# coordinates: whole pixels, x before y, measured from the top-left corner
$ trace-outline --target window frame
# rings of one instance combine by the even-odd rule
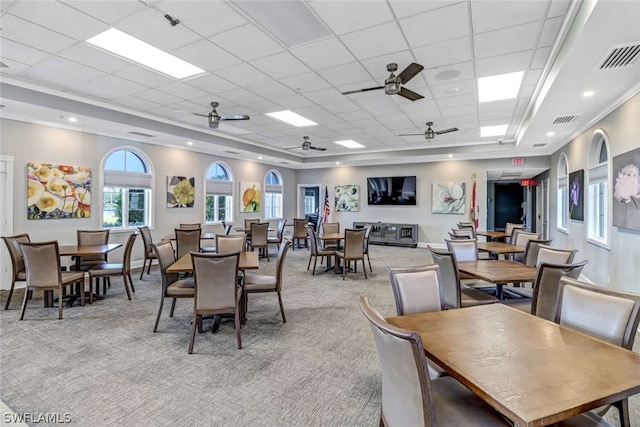
[[[587,176],[587,234],[586,238],[587,242],[610,250],[611,222],[611,198],[609,194],[611,190],[611,185],[612,167],[610,146],[608,142],[608,136],[605,131],[601,129],[597,129],[593,135],[589,149]],[[594,193],[594,184],[599,186],[604,183],[604,191],[598,191],[598,195]],[[601,163],[600,158],[603,147],[606,151],[606,159]],[[599,224],[601,215],[604,216],[602,227]]]
[[[569,169],[567,157],[565,153],[561,153],[557,165],[557,197],[556,204],[557,202],[556,217],[556,227],[558,231],[568,234],[569,215],[568,200],[568,171]]]
[[[284,180],[281,173],[275,169],[271,169],[266,172],[264,180],[264,200],[263,204],[264,208],[264,220],[279,220],[283,218],[284,212],[284,208],[283,204],[284,200],[283,196],[284,192]],[[279,184],[273,184],[267,182],[272,173],[277,179]],[[273,217],[271,214],[274,208],[274,203],[276,211]]]
[[[205,168],[204,177],[204,205],[203,209],[204,219],[204,224],[211,224],[232,223],[234,216],[233,206],[234,194],[234,176],[232,168],[224,161],[217,160],[212,162]],[[214,218],[220,209],[220,196],[226,197],[224,207],[226,214],[224,219],[216,219],[212,221],[208,221],[208,198],[212,196],[214,205],[213,210]],[[228,178],[227,180],[209,179],[208,176],[210,169],[216,166],[222,168],[225,172]],[[230,193],[216,193],[209,190],[210,187],[216,185],[216,183],[230,187]]]

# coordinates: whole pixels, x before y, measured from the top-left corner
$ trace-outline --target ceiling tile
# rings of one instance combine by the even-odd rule
[[[449,6],[459,3],[465,3],[464,1],[458,0],[432,0],[426,1],[404,0],[390,0],[390,4],[397,18],[400,19],[409,16],[413,16],[424,12]]]
[[[237,65],[232,66],[216,71],[215,74],[221,77],[234,82],[237,86],[248,86],[271,80],[271,78],[257,69],[246,63],[242,63]]]
[[[542,25],[541,22],[532,22],[534,23],[525,24],[480,34],[474,35],[474,45],[476,58],[482,58],[531,49],[535,48]]]
[[[78,44],[62,51],[59,55],[64,58],[101,70],[108,73],[111,73],[131,66],[131,62],[127,61],[86,44]]]
[[[522,83],[524,85],[529,85],[531,84],[536,85],[538,82],[542,73],[542,69],[539,69],[535,70],[529,70],[525,75],[525,77]]]
[[[418,63],[422,64],[429,68],[433,68],[461,62],[469,61],[473,59],[473,52],[471,46],[471,37],[465,37],[440,43],[423,46],[413,49]]]
[[[323,79],[314,72],[309,72],[311,73],[307,73],[280,79],[281,82],[297,92],[303,93],[325,88],[330,87],[330,84]]]
[[[2,37],[6,39],[30,46],[37,49],[51,53],[56,53],[78,42],[73,39],[58,33],[44,28],[9,14],[5,14],[2,18]]]
[[[315,11],[318,15],[336,34],[340,35],[365,28],[385,22],[391,21],[393,18],[387,5],[383,2],[334,1],[311,1],[309,4]]]
[[[290,50],[291,53],[311,68],[317,70],[348,63],[355,61],[353,56],[343,45],[337,38],[333,38],[317,42],[304,46],[295,48]]]
[[[317,104],[324,104],[330,102],[342,101],[346,98],[340,92],[334,88],[327,88],[319,90],[315,91],[307,92],[303,95],[307,98]]]
[[[321,107],[317,106],[311,106],[309,107],[304,107],[296,110],[296,114],[297,113],[319,124],[332,123],[341,121],[341,119],[336,116],[332,113]]]
[[[254,93],[247,90],[243,88],[239,88],[228,91],[220,92],[220,96],[227,99],[236,104],[241,104],[259,101],[259,97]]]
[[[406,51],[397,52],[366,59],[361,61],[361,63],[374,78],[380,82],[380,84],[384,84],[384,80],[389,77],[389,72],[387,69],[387,64],[392,63],[397,63],[400,70],[404,69],[408,65],[415,61],[411,51],[405,50]]]
[[[165,105],[179,102],[183,99],[158,90],[152,89],[141,92],[135,94],[135,96],[155,103],[161,105]]]
[[[195,77],[184,81],[187,85],[193,86],[202,90],[210,94],[214,94],[238,88],[237,86],[227,80],[215,75],[211,74],[206,74],[201,76]]]
[[[248,61],[277,53],[283,51],[283,48],[269,36],[258,29],[250,25],[246,25],[241,27],[235,28],[210,38],[211,41],[245,61]]]
[[[429,85],[435,85],[467,80],[475,78],[475,75],[472,62],[463,62],[465,63],[454,64],[441,67],[440,68],[424,70],[423,73]]]
[[[134,96],[123,96],[125,97],[116,98],[111,101],[117,104],[122,105],[131,108],[135,110],[145,110],[159,107],[159,105],[153,102]]]
[[[329,129],[334,131],[338,131],[342,130],[343,131],[349,129],[353,131],[356,129],[350,123],[344,122],[337,122],[335,123],[331,123],[324,126]]]
[[[236,12],[224,2],[220,1],[200,1],[195,8],[193,1],[161,1],[155,4],[154,6],[166,13],[180,20],[180,25],[184,25],[204,37],[208,37],[247,23],[246,19]]]
[[[357,58],[362,59],[369,58],[391,53],[402,51],[408,49],[407,43],[405,41],[403,35],[395,21],[369,28],[345,35],[340,38],[346,46]]]
[[[534,51],[532,50],[523,51],[476,60],[476,73],[478,78],[483,77],[519,71],[523,71],[528,70]]]
[[[507,25],[512,26],[540,20],[544,19],[549,0],[537,0],[531,1],[519,0],[517,1],[471,1],[472,21],[474,33],[476,34],[503,28]]]
[[[355,102],[363,107],[367,111],[373,115],[399,114],[401,111],[397,104],[388,96],[384,95],[377,95],[379,96],[366,97],[362,97]]]
[[[446,108],[441,109],[441,112],[442,116],[463,115],[468,114],[472,114],[477,112],[476,107],[476,105],[467,105],[465,106],[458,107],[452,108]]]
[[[303,96],[297,94],[295,95],[287,96],[279,98],[274,98],[272,101],[280,105],[286,109],[291,109],[300,107],[304,107],[313,105],[314,103],[307,98]]]
[[[175,80],[160,73],[151,70],[145,67],[138,65],[130,65],[129,67],[116,71],[114,74],[132,81],[152,87],[157,87],[169,84],[175,81]]]
[[[456,107],[464,106],[469,105],[475,105],[476,101],[475,94],[466,94],[464,95],[452,96],[439,99],[436,101],[440,109],[448,109]]]
[[[549,18],[557,16],[565,15],[567,12],[572,2],[571,0],[551,0],[549,10],[547,16]]]
[[[157,88],[162,91],[184,99],[191,99],[209,95],[208,93],[202,90],[192,86],[180,81],[177,81]]]
[[[293,90],[278,82],[274,80],[261,83],[247,87],[247,89],[267,99],[277,98],[281,97],[288,96],[295,94]]]
[[[317,72],[330,83],[335,86],[345,85],[370,79],[371,77],[364,67],[357,62],[331,67]]]
[[[50,81],[58,83],[62,80],[68,82],[64,86],[72,86],[74,82],[78,82],[89,81],[104,75],[101,71],[61,58],[53,57],[33,67],[28,71],[24,75],[32,79],[46,82]]]
[[[118,96],[128,95],[148,89],[148,87],[114,75],[106,75],[91,81],[91,84],[113,92],[119,94]]]
[[[363,110],[357,110],[359,111],[345,112],[340,114],[341,119],[346,121],[350,121],[366,119],[371,117],[371,115]]]
[[[1,48],[0,53],[2,60],[11,59],[18,62],[29,65],[33,65],[44,60],[50,56],[50,53],[45,52],[4,38],[0,38]]]
[[[531,64],[531,68],[535,69],[544,67],[549,57],[551,51],[551,47],[540,48],[535,50],[534,57]]]
[[[478,105],[478,109],[479,113],[493,112],[498,111],[509,111],[513,112],[515,108],[517,103],[516,98],[511,100],[497,101],[494,102],[482,103]]]
[[[275,79],[277,79],[305,73],[312,71],[308,67],[288,52],[282,52],[280,53],[251,61],[250,64]]]
[[[195,42],[202,37],[182,25],[170,26],[163,13],[158,10],[148,8],[129,16],[116,24],[115,27],[120,30],[166,52],[170,52],[177,48]]]
[[[350,100],[338,100],[340,101],[329,102],[323,103],[323,107],[329,111],[335,114],[352,111],[357,111],[360,107],[355,103]]]
[[[545,21],[542,32],[540,38],[538,42],[538,47],[552,46],[554,43],[557,37],[563,22],[563,17],[555,17],[557,18],[548,19]]]
[[[207,40],[199,40],[194,43],[175,49],[171,53],[179,58],[208,71],[215,71],[244,62],[237,57],[227,52],[213,43]]]
[[[471,94],[475,96],[475,80],[467,80],[431,86],[431,90],[432,94],[436,99],[453,96]]]
[[[29,65],[11,60],[6,58],[1,58],[3,64],[7,66],[0,68],[0,73],[8,75],[17,75],[29,69]]]
[[[246,107],[260,114],[266,114],[271,112],[280,111],[281,109],[279,105],[273,102],[268,98],[264,100],[259,100],[258,102],[254,102],[246,104]]]
[[[481,122],[485,122],[491,120],[497,120],[499,121],[510,122],[513,115],[513,110],[500,111],[480,112],[479,114],[479,118]]]
[[[452,6],[434,10],[421,14],[402,19],[401,24],[411,47],[416,47],[462,37],[470,35],[468,8],[466,3],[460,3]],[[425,25],[426,21],[430,25]]]
[[[87,14],[92,16],[101,21],[112,25],[120,21],[129,15],[145,8],[145,3],[133,1],[119,1],[116,8],[114,5],[114,0],[93,0],[89,1],[85,0],[60,0],[64,3]]]
[[[203,105],[197,103],[190,100],[182,101],[175,103],[170,104],[167,106],[173,109],[178,113],[191,115],[195,112],[202,111]],[[210,106],[206,106],[210,108],[205,108],[205,110],[211,110]]]
[[[535,89],[536,85],[533,84],[531,85],[522,86],[520,91],[519,93],[519,97],[527,98],[532,96]]]

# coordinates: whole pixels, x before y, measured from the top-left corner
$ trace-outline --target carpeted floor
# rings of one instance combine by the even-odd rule
[[[63,320],[57,321],[57,309],[44,309],[38,294],[29,304],[24,321],[18,321],[22,290],[15,293],[9,311],[1,311],[0,383],[1,399],[14,413],[57,414],[69,417],[73,426],[174,426],[178,425],[281,426],[374,426],[378,424],[380,405],[380,376],[376,351],[369,327],[358,308],[357,297],[364,294],[385,317],[396,313],[385,265],[408,266],[431,263],[426,249],[371,246],[371,260],[374,270],[366,281],[359,266],[358,274],[350,273],[345,281],[332,273],[311,274],[306,269],[309,252],[305,249],[290,251],[286,260],[283,299],[288,323],[282,324],[276,294],[250,295],[248,321],[242,330],[243,349],[237,350],[232,321],[223,321],[220,332],[197,334],[193,356],[187,354],[192,304],[189,300],[178,300],[175,317],[168,317],[170,303],[166,305],[157,333],[151,333],[159,303],[159,274],[156,267],[141,282],[134,271],[135,292],[131,302],[127,300],[120,279],[114,279],[106,298],[90,306],[65,308]],[[640,403],[637,397],[631,400],[632,426],[640,423]],[[274,274],[275,252],[272,261],[260,260],[260,274]],[[2,291],[0,301],[3,306],[7,293]]]

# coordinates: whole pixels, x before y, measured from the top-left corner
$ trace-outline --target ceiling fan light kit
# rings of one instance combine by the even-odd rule
[[[245,115],[225,115],[221,116],[218,114],[216,109],[219,105],[219,103],[214,101],[210,103],[212,110],[208,115],[197,113],[192,113],[195,115],[204,117],[208,117],[208,121],[209,127],[213,129],[217,129],[219,125],[220,121],[233,120],[249,120],[251,116]]]

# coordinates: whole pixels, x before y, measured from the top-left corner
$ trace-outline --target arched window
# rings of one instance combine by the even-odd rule
[[[283,180],[279,172],[275,170],[269,170],[265,177],[265,198],[264,202],[265,210],[265,219],[279,219],[283,217],[283,208],[282,204],[283,198]]]
[[[608,245],[608,222],[609,218],[608,199],[608,189],[610,176],[609,167],[609,152],[606,134],[601,130],[596,130],[592,138],[589,149],[588,166],[588,203],[587,220],[588,224],[587,235],[588,239],[597,243],[604,245]]]
[[[229,166],[222,162],[215,162],[207,169],[205,178],[206,182],[205,207],[205,222],[232,222],[233,178]]]
[[[108,154],[104,162],[103,171],[103,228],[126,228],[146,225],[151,226],[151,214],[152,174],[149,160],[142,152],[131,148],[118,148]]]
[[[568,167],[566,155],[561,152],[557,167],[557,228],[566,231],[568,218]]]

